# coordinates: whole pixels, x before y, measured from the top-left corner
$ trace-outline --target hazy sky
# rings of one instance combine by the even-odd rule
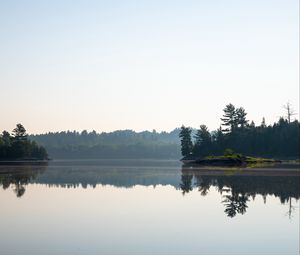
[[[228,102],[245,107],[249,118],[259,124],[264,115],[268,124],[277,120],[280,115],[284,115],[283,104],[290,100],[297,112],[299,107],[299,0],[247,0],[147,1],[9,1],[0,0],[0,132],[4,129],[11,131],[16,123],[22,122],[30,133],[66,130],[84,130],[109,131],[118,129],[151,130],[170,130],[183,124],[196,127],[203,123],[208,125],[210,129],[215,129],[219,126],[223,108]]]

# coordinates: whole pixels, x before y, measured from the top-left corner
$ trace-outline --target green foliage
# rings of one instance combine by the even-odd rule
[[[195,140],[193,151],[193,153],[196,155],[202,154],[204,155],[208,153],[211,149],[212,143],[212,137],[206,125],[200,125],[200,129],[196,131]]]
[[[246,113],[244,108],[243,107],[237,108],[232,104],[230,103],[223,109],[224,113],[223,118],[221,118],[221,119],[223,123],[221,124],[227,128],[222,131],[227,132],[232,131],[237,128],[243,128],[248,124],[248,120],[246,118],[247,113]]]
[[[243,128],[247,125],[248,121],[246,118],[247,113],[246,113],[244,108],[240,107],[241,108],[237,108],[235,112],[235,124],[233,124],[237,127]]]
[[[243,156],[240,154],[233,154],[231,155],[214,156],[212,155],[204,157],[204,159],[209,159],[207,160],[212,159],[210,160],[217,159],[222,160],[226,159],[230,159],[239,160],[243,159]]]
[[[228,132],[230,127],[232,131],[236,125],[236,118],[237,120],[236,114],[236,110],[234,105],[230,103],[231,104],[225,105],[227,106],[223,109],[224,113],[223,118],[221,118],[223,124],[221,124],[227,128],[223,130],[226,132]]]
[[[179,136],[181,139],[181,152],[183,157],[189,156],[192,152],[193,148],[193,144],[191,138],[192,129],[188,127],[182,126],[180,131]]]
[[[51,158],[58,158],[62,159],[71,158],[83,158],[87,159],[102,158],[112,158],[153,159],[178,159],[180,156],[180,144],[179,135],[180,129],[178,128],[170,132],[165,132],[147,131],[137,132],[130,130],[119,130],[108,133],[98,133],[94,131],[89,132],[85,130],[81,132],[71,131],[67,131],[35,135],[29,135],[30,139],[45,147]]]
[[[246,162],[249,163],[253,163],[251,162],[256,163],[260,163],[271,162],[275,162],[275,160],[273,159],[268,158],[256,157],[251,157],[247,156],[246,158]]]
[[[267,126],[264,118],[260,126],[255,126],[253,120],[249,125],[246,119],[246,112],[242,107],[238,108],[231,104],[228,104],[225,108],[223,118],[221,119],[223,122],[223,126],[228,127],[224,130],[220,129],[211,133],[210,134],[205,125],[202,125],[196,134],[192,152],[193,152],[192,157],[197,158],[206,157],[210,155],[223,155],[233,157],[238,157],[239,154],[232,153],[235,151],[245,155],[257,156],[269,158],[299,158],[300,152],[300,125],[297,119],[290,123],[287,119],[280,118],[278,122],[268,126]],[[230,148],[233,152],[226,150],[227,148]]]
[[[26,130],[22,124],[17,124],[15,129],[12,132],[14,136],[15,140],[26,140],[27,138]]]
[[[47,159],[48,157],[47,153],[44,147],[38,145],[34,142],[28,140],[25,128],[21,124],[17,124],[17,127],[13,131],[13,137],[7,131],[3,131],[0,137],[0,160],[9,160],[38,159]]]
[[[233,156],[234,155],[234,151],[231,149],[227,149],[229,148],[225,149],[224,154],[224,156],[228,157],[229,156]]]

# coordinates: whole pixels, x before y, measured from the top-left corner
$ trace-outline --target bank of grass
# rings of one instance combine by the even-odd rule
[[[251,157],[247,156],[245,161],[248,163],[274,163],[278,161],[277,159],[277,161],[273,159],[267,158],[255,157]]]
[[[241,155],[243,154],[234,154],[230,155],[214,156],[208,156],[203,159],[210,160],[238,160],[242,161],[246,163],[264,163],[268,162],[271,163],[275,163],[276,161],[276,160],[268,158],[257,157],[245,156]]]
[[[221,164],[228,165],[246,165],[250,167],[251,166],[258,166],[280,162],[280,161],[269,158],[258,157],[250,156],[246,156],[239,153],[235,153],[230,149],[226,149],[223,155],[217,156],[212,155],[210,156],[205,157],[202,161],[202,163],[210,165],[211,164],[216,164],[223,165]]]

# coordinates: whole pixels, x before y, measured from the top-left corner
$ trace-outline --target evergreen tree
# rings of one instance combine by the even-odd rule
[[[31,142],[31,141],[27,139],[26,129],[21,124],[17,124],[16,128],[12,131],[14,136],[11,136],[8,131],[3,131],[0,137],[0,160],[9,160],[40,159],[48,159],[47,153],[44,147],[38,146],[35,142]]]
[[[188,127],[182,126],[180,131],[179,136],[181,139],[181,152],[184,157],[188,156],[192,153],[193,145],[191,138],[192,129]]]
[[[205,125],[201,125],[195,136],[195,143],[193,151],[193,155],[195,158],[210,155],[222,155],[225,149],[228,148],[245,155],[266,157],[295,159],[300,157],[300,123],[296,120],[292,121],[281,117],[277,122],[272,125],[267,126],[264,117],[260,126],[255,126],[255,124],[252,120],[249,125],[246,116],[247,114],[243,108],[235,108],[232,104],[228,104],[224,110],[224,116],[222,125],[231,128],[226,130],[232,132],[225,132],[220,128],[219,130],[215,131],[211,135]]]
[[[227,106],[223,109],[224,113],[223,118],[221,118],[222,122],[224,123],[221,125],[227,127],[222,131],[226,132],[230,132],[229,131],[234,129],[236,126],[236,118],[237,120],[235,107],[234,105],[230,103],[231,104],[225,105]]]
[[[249,127],[254,129],[255,128],[255,124],[254,121],[251,121],[250,125],[249,126]]]
[[[212,141],[212,137],[206,125],[201,125],[199,130],[197,130],[195,137],[195,143],[193,153],[197,156],[204,156],[208,155],[211,149]]]
[[[11,144],[11,138],[10,133],[4,130],[2,133],[2,139],[5,147],[6,146],[10,146]]]
[[[15,140],[23,141],[27,139],[27,137],[26,130],[22,124],[17,124],[15,129],[14,129],[12,133],[13,133]]]
[[[237,127],[239,127],[243,128],[247,125],[248,121],[247,119],[246,121],[246,117],[247,113],[246,113],[244,108],[240,107],[241,108],[237,108],[235,112],[235,119],[236,117],[234,125]]]

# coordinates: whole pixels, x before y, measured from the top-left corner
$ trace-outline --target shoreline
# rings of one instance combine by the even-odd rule
[[[1,161],[0,159],[0,166],[3,165],[34,165],[49,164],[47,163],[51,160],[13,160]]]
[[[231,175],[254,176],[300,176],[300,163],[296,162],[291,163],[289,162],[284,163],[265,164],[267,165],[250,167],[244,166],[235,166],[231,167],[225,166],[203,166],[195,164],[193,165],[182,165],[182,171],[186,173],[196,174],[211,175]]]

